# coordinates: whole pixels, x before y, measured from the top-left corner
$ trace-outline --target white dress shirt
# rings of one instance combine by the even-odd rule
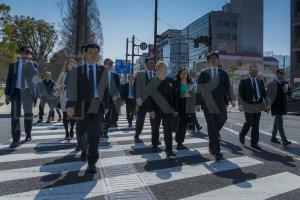
[[[26,63],[23,59],[20,59],[19,61],[18,70],[18,74],[17,78],[16,87],[18,89],[22,89],[21,85],[22,73],[22,68],[25,67]],[[25,81],[25,88],[29,88],[28,87],[26,80]],[[24,66],[23,64],[24,62]]]

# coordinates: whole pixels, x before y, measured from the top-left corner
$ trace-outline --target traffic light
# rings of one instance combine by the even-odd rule
[[[194,44],[194,48],[199,48],[199,44],[203,44],[207,46],[208,47],[212,45],[212,38],[208,36],[199,36],[194,39],[193,40]]]

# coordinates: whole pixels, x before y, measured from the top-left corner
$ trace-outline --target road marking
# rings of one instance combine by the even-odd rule
[[[137,188],[159,184],[199,176],[246,167],[262,164],[264,163],[246,156],[244,157],[239,157],[221,161],[219,162],[212,162],[212,161],[190,165],[185,165],[181,166],[150,171],[108,178],[76,184],[67,185],[49,188],[4,196],[0,197],[0,200],[13,199],[15,200],[20,199],[46,199],[50,197],[53,199],[70,199],[75,200],[79,199],[90,198],[117,192],[120,192]],[[118,183],[124,183],[124,181],[128,184],[123,184],[116,187]],[[109,187],[112,183],[115,187]]]
[[[200,199],[211,200],[253,200],[253,199],[258,200],[263,200],[268,199],[272,197],[292,191],[300,188],[300,176],[295,175],[288,172],[281,173],[265,177],[244,182],[226,187],[204,193],[196,195],[182,199],[183,200],[196,200]]]
[[[34,167],[22,168],[7,170],[0,171],[0,182],[30,178],[43,176],[63,173],[75,171],[79,171],[85,169],[87,165],[86,162],[77,161],[79,162],[71,162],[59,164],[52,164],[41,166]],[[145,162],[154,161],[158,161],[166,159],[165,153],[148,153],[150,154],[121,156],[109,158],[102,158],[98,160],[97,164],[96,164],[98,168],[109,167],[120,165],[140,163]],[[177,158],[188,157],[199,155],[209,154],[207,147],[203,148],[195,148],[177,151]],[[228,151],[225,148],[224,151]]]
[[[41,159],[57,157],[72,156],[79,154],[72,149],[68,149],[66,150],[46,151],[37,152],[33,153],[28,153],[12,154],[8,154],[0,156],[0,163],[7,162],[19,161],[37,159]],[[137,144],[129,144],[123,145],[103,146],[98,146],[101,148],[99,148],[101,152],[108,152],[127,149],[138,149],[147,148],[151,147],[150,143],[141,143]],[[186,139],[185,144],[195,144],[207,142],[207,140],[198,138],[192,138],[190,139]],[[164,145],[161,146],[164,147]]]

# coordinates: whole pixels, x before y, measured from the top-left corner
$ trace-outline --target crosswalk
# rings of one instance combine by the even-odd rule
[[[99,144],[100,158],[96,164],[99,173],[93,175],[86,173],[87,163],[80,161],[80,153],[75,151],[76,139],[69,141],[64,141],[64,131],[61,123],[44,124],[33,127],[33,140],[20,146],[15,150],[8,149],[7,144],[0,144],[0,200],[7,199],[17,200],[22,199],[73,199],[135,199],[139,200],[150,199],[181,199],[194,200],[198,199],[229,200],[253,199],[257,200],[271,198],[300,189],[300,176],[296,173],[287,172],[280,168],[267,171],[274,163],[255,156],[234,152],[223,144],[221,148],[226,160],[215,162],[208,152],[208,139],[204,134],[188,133],[185,140],[185,149],[176,151],[176,158],[166,158],[162,133],[160,139],[162,143],[160,152],[153,152],[151,148],[151,129],[149,119],[146,120],[140,143],[133,143],[134,129],[127,128],[126,116],[121,115],[119,119],[119,127],[110,131],[108,139],[102,138]]]

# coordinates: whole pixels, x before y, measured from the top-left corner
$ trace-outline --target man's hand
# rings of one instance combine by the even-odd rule
[[[142,99],[141,98],[137,98],[136,101],[137,105],[140,106],[142,105]]]
[[[71,107],[66,109],[67,115],[70,119],[71,118],[74,116],[74,108]]]
[[[106,115],[109,111],[109,109],[105,109],[105,113]]]
[[[269,113],[271,109],[270,106],[267,106],[265,110],[265,112]]]
[[[11,99],[11,97],[7,95],[5,99],[5,103],[8,105],[10,103]]]
[[[239,106],[239,108],[238,108],[240,112],[244,112],[243,106]]]
[[[200,112],[201,111],[201,107],[202,106],[198,105],[195,107],[197,112]]]
[[[234,109],[236,106],[236,102],[235,101],[231,101],[231,104]]]
[[[117,96],[113,96],[112,99],[114,101],[115,101],[119,98]]]
[[[155,117],[155,113],[156,112],[152,111],[148,114],[150,114],[150,118],[154,119]]]
[[[121,102],[122,106],[126,104],[126,103],[127,102],[123,101]]]

